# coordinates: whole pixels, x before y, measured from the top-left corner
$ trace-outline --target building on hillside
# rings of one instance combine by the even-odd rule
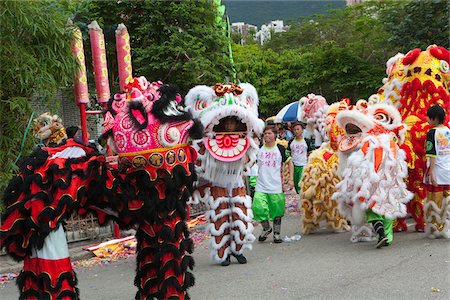
[[[245,43],[246,38],[250,35],[252,35],[254,40],[254,36],[257,31],[257,26],[249,24],[242,22],[236,22],[231,24],[231,34],[240,37],[239,44],[244,45]]]
[[[346,4],[347,6],[351,6],[354,5],[359,4],[365,1],[366,0],[346,0]]]
[[[290,26],[285,26],[283,21],[281,20],[277,20],[275,21],[271,21],[269,24],[265,25],[267,24],[262,25],[260,30],[256,33],[255,38],[258,42],[261,46],[262,45],[269,40],[270,40],[271,36],[272,33],[276,33],[285,32],[289,30]]]

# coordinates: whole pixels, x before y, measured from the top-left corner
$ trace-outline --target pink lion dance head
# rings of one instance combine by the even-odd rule
[[[140,168],[150,167],[154,176],[159,168],[170,170],[177,164],[185,164],[192,159],[195,152],[186,150],[189,134],[199,127],[194,125],[191,115],[178,106],[182,98],[172,86],[162,84],[162,82],[148,82],[145,77],[138,77],[131,80],[126,86],[126,93],[116,95],[109,105],[109,111],[106,113],[103,134],[109,134],[109,143],[119,156],[119,163],[123,166],[132,167],[127,171],[133,171]]]

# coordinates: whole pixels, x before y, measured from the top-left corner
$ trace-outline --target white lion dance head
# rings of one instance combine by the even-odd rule
[[[205,129],[205,135],[203,143],[206,150],[204,155],[200,152],[200,159],[204,159],[203,168],[199,170],[199,175],[208,178],[209,182],[224,183],[231,182],[241,175],[244,168],[243,157],[248,156],[247,162],[251,163],[255,160],[258,147],[252,139],[253,135],[261,135],[264,124],[258,117],[258,96],[255,88],[250,83],[242,83],[238,85],[231,83],[227,85],[217,84],[212,87],[203,85],[192,88],[185,97],[185,103],[195,118],[201,121]]]
[[[52,115],[49,111],[45,113],[41,114],[38,118],[34,119],[33,133],[35,137],[41,140],[46,145],[56,145],[60,144],[63,140],[67,138],[66,132],[60,117],[56,115]]]

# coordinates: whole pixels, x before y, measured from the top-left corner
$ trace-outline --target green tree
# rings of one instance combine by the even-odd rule
[[[377,91],[385,74],[385,62],[397,52],[405,52],[416,47],[424,49],[430,44],[436,43],[448,47],[448,4],[441,0],[427,1],[387,1],[370,1],[357,5],[338,10],[332,10],[325,14],[316,15],[293,22],[290,30],[284,33],[273,34],[271,40],[261,48],[255,45],[239,47],[235,46],[235,59],[239,80],[252,82],[258,91],[260,98],[260,111],[264,114],[272,114],[288,103],[296,100],[309,93],[322,94],[330,103],[345,97],[353,99],[366,98]]]
[[[236,32],[232,32],[231,35],[231,39],[233,43],[237,44],[241,44],[241,43],[243,36],[241,33]]]
[[[385,4],[375,2],[339,10],[333,10],[325,15],[316,15],[293,24],[290,30],[284,33],[273,34],[271,40],[261,48],[254,46],[237,48],[235,58],[239,78],[244,81],[254,82],[261,99],[260,110],[264,113],[271,113],[278,111],[286,104],[296,100],[309,93],[321,94],[331,103],[344,97],[348,97],[353,99],[366,98],[376,91],[381,84],[387,59],[395,53],[395,49],[385,49],[385,42],[389,36],[378,19],[377,13]]]
[[[320,47],[324,44],[330,42],[342,48],[350,48],[362,58],[378,64],[384,64],[392,53],[396,53],[396,49],[389,49],[386,45],[386,41],[389,37],[389,33],[385,31],[382,23],[379,19],[379,13],[387,5],[382,1],[375,1],[373,2],[366,2],[360,5],[353,6],[343,9],[331,10],[326,14],[320,14],[305,18],[292,25],[288,32],[275,34],[269,42],[265,44],[265,48],[269,48],[278,51],[289,49],[295,49],[305,46],[313,46]]]
[[[269,114],[274,105],[281,104],[283,100],[283,95],[278,92],[278,82],[284,80],[279,76],[280,66],[280,56],[275,52],[269,49],[264,51],[260,46],[255,44],[253,45],[242,46],[234,44],[233,47],[233,54],[235,58],[235,62],[239,81],[244,82],[248,82],[254,85],[258,92],[260,100],[260,112],[263,114]]]
[[[251,28],[248,32],[245,38],[245,44],[248,45],[255,44],[258,42],[255,39],[256,32],[255,29]]]
[[[411,0],[409,1],[393,1],[381,12],[380,17],[385,29],[390,35],[388,43],[400,51],[405,53],[410,50],[416,48],[426,49],[430,44],[436,44],[450,49],[450,30],[449,25],[450,9],[448,0]]]
[[[331,103],[346,97],[354,99],[366,98],[379,87],[384,71],[384,66],[376,65],[362,58],[351,48],[343,48],[330,42],[328,42],[320,47],[314,46],[308,46],[276,52],[270,49],[263,49],[257,45],[245,46],[234,45],[233,49],[236,59],[236,67],[238,71],[238,79],[243,82],[250,82],[256,87],[260,100],[260,112],[266,116],[272,115],[281,109],[284,105],[297,100],[310,93],[321,94]]]
[[[58,88],[72,84],[72,79],[77,69],[71,50],[69,39],[70,33],[65,26],[67,16],[60,12],[54,1],[3,1],[0,10],[0,55],[1,59],[0,80],[0,92],[1,100],[0,113],[2,117],[0,124],[0,191],[3,191],[7,183],[17,170],[16,160],[21,152],[21,145],[29,119],[32,114],[33,108],[30,104],[31,99],[36,97],[52,105],[51,97]],[[34,139],[29,135],[24,141],[22,154],[26,155],[34,146]]]
[[[107,46],[110,74],[116,70],[116,66],[111,66],[112,62],[116,61],[114,46],[114,31],[119,23],[124,23],[130,33],[132,54],[133,74],[146,76],[150,80],[163,80],[169,83],[175,83],[179,86],[182,93],[186,93],[192,86],[199,84],[213,84],[223,81],[226,76],[231,77],[227,45],[227,41],[222,29],[216,21],[216,15],[217,5],[212,1],[205,0],[197,1],[95,1],[90,3],[89,12],[89,19],[98,21],[100,25],[104,30]],[[80,23],[86,22],[86,19],[76,19]],[[110,80],[117,80],[113,73]]]

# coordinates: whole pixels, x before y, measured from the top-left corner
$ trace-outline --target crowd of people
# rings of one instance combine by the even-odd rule
[[[250,176],[250,194],[253,199],[252,207],[254,214],[254,220],[261,223],[262,231],[258,239],[261,242],[265,241],[273,231],[273,240],[276,244],[282,242],[280,237],[281,219],[284,214],[285,202],[285,192],[289,189],[295,188],[296,193],[301,197],[300,184],[302,178],[303,168],[307,165],[309,154],[315,149],[319,148],[321,144],[316,144],[313,137],[305,137],[305,124],[300,122],[276,123],[269,121],[266,125],[262,138],[261,147],[257,155],[258,160],[252,169]],[[436,218],[448,223],[450,219],[448,204],[443,200],[450,195],[450,130],[444,123],[446,112],[440,105],[434,105],[427,110],[427,122],[434,127],[428,131],[425,146],[427,162],[423,183],[428,190],[426,202],[430,205],[437,206],[442,213],[438,217],[430,210],[425,211],[425,215],[428,237],[434,238],[433,232],[437,230],[436,225]],[[378,237],[377,248],[391,244],[393,240],[393,225],[394,219],[377,214],[369,208],[366,213],[366,221],[372,225],[373,230]],[[443,237],[450,238],[450,231],[447,230]],[[273,227],[270,226],[269,220],[273,221]]]
[[[208,208],[207,218],[210,222],[209,230],[212,235],[212,258],[222,266],[230,266],[230,257],[234,256],[241,265],[248,262],[243,253],[244,249],[251,249],[251,244],[254,240],[252,221],[259,222],[262,228],[258,238],[258,242],[265,242],[273,233],[273,243],[282,243],[281,232],[282,219],[285,213],[286,191],[295,189],[301,200],[302,194],[301,186],[305,168],[310,163],[309,156],[322,145],[313,137],[305,133],[305,123],[273,124],[267,121],[262,128],[261,141],[256,133],[252,137],[255,153],[253,163],[244,174],[248,177],[249,189],[246,196],[244,185],[241,185],[243,165],[240,160],[230,160],[229,156],[236,152],[230,151],[224,157],[209,144],[211,155],[203,157],[206,168],[213,166],[209,173],[208,192],[202,192]],[[427,134],[425,149],[427,160],[424,180],[428,193],[426,201],[425,217],[428,237],[442,236],[450,239],[448,198],[450,195],[450,129],[443,123],[447,112],[437,104],[427,110],[427,122],[433,126]],[[50,229],[48,238],[43,239],[44,250],[33,248],[31,255],[24,249],[20,253],[25,259],[24,270],[19,281],[19,287],[23,295],[33,294],[42,288],[35,285],[39,271],[35,269],[41,262],[30,264],[33,259],[45,261],[50,260],[56,264],[64,263],[68,267],[53,274],[47,279],[48,283],[56,281],[66,284],[63,291],[56,291],[51,295],[57,297],[63,293],[77,295],[75,275],[69,264],[67,245],[60,223],[56,229]],[[103,161],[94,144],[84,145],[80,133],[79,126],[70,126],[65,131],[63,139],[57,142],[55,147],[42,148],[48,153],[48,160],[61,159],[65,161],[65,166],[72,162],[78,166],[79,159],[85,161],[86,165],[79,166],[80,170],[72,171],[68,169],[71,180],[81,180],[80,186],[92,187],[91,180],[102,179],[105,174],[86,175],[82,172],[93,171],[104,172],[106,169],[92,167],[96,161]],[[393,218],[386,214],[381,214],[370,206],[365,211],[365,222],[371,224],[373,230],[378,237],[375,247],[379,248],[393,244]],[[224,117],[223,127],[216,127],[216,138],[220,137],[225,147],[231,148],[233,143],[242,149],[248,149],[241,145],[241,121],[235,117]],[[128,170],[141,170],[142,166],[139,161],[133,159],[133,164],[123,165],[124,159],[119,164],[119,172],[124,172],[122,166]],[[161,291],[153,286],[147,291],[146,287],[139,287],[139,293],[149,293],[160,295]],[[179,236],[180,251],[184,253],[189,239]],[[186,150],[180,151],[175,159],[186,162]],[[92,206],[85,206],[100,213],[106,212],[95,206],[106,204],[100,202]],[[72,196],[73,201],[82,201],[81,206],[86,204],[79,195],[74,191]],[[207,151],[202,141],[197,153],[202,157]],[[4,246],[14,245],[14,240],[5,235]],[[47,251],[56,245],[62,245],[63,252]],[[9,220],[6,214],[4,226],[13,225],[14,216]],[[41,164],[36,166],[29,159],[27,169],[41,168]],[[55,139],[46,135],[44,144]],[[157,193],[162,193],[162,186],[156,186]],[[158,164],[158,160],[153,161],[149,158],[148,163]],[[13,181],[12,185],[22,186],[20,182]],[[32,172],[25,170],[27,176],[33,176]],[[162,238],[165,231],[158,227]],[[158,280],[165,280],[170,277],[161,276]],[[397,188],[395,179],[392,184],[392,188]],[[5,228],[5,232],[15,232],[9,228]],[[145,277],[138,271],[137,278]],[[184,169],[179,169],[185,174],[190,174]],[[58,199],[51,205],[59,205]],[[41,161],[42,167],[46,166],[45,161]],[[127,215],[124,220],[132,221]],[[166,156],[167,164],[172,164]],[[221,158],[225,164],[220,166]],[[110,202],[104,207],[109,209]],[[12,193],[12,198],[19,195]],[[182,144],[189,148],[190,144]],[[149,152],[151,156],[157,152]],[[394,147],[394,152],[400,150]],[[176,209],[186,209],[181,206]],[[193,183],[190,179],[185,182]]]

